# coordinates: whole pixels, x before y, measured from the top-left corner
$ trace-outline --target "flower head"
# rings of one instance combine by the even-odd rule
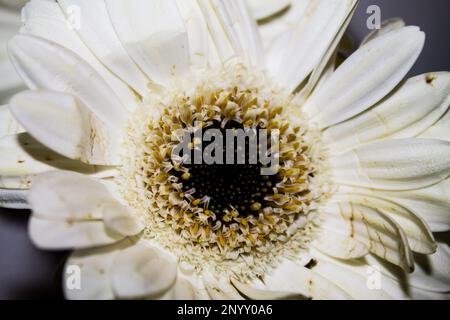
[[[0,199],[11,206],[22,203],[25,194],[32,212],[29,235],[39,248],[75,250],[65,265],[81,267],[82,290],[71,290],[66,277],[65,293],[68,298],[193,298],[200,299],[213,298],[388,298],[443,297],[449,290],[449,248],[435,240],[433,232],[449,231],[450,145],[448,133],[450,90],[450,75],[445,72],[430,73],[402,81],[421,52],[426,35],[418,28],[394,21],[366,39],[365,43],[338,67],[335,57],[341,39],[358,1],[259,1],[219,0],[64,0],[54,1],[32,0],[23,8],[24,26],[9,44],[9,58],[30,89],[11,98],[7,121],[18,120],[13,134],[0,138]],[[415,259],[420,255],[428,255],[436,273],[428,277]],[[381,288],[372,289],[366,272],[380,272]],[[408,291],[399,282],[406,276]]]

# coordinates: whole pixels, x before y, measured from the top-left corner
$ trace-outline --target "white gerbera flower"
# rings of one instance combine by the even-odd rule
[[[447,298],[450,290],[449,247],[436,241],[432,233],[450,230],[450,146],[449,125],[450,73],[443,72],[429,73],[401,82],[421,52],[425,37],[418,27],[390,24],[375,34],[336,70],[332,58],[358,2],[354,0],[304,0],[297,23],[288,23],[265,52],[255,23],[242,0],[32,0],[24,7],[22,32],[8,43],[11,62],[30,89],[15,96],[10,103],[10,112],[0,118],[1,126],[14,127],[0,138],[0,202],[7,207],[24,207],[27,202],[33,211],[28,230],[36,246],[46,249],[75,249],[65,266],[81,268],[82,290],[71,290],[69,277],[64,282],[67,299],[151,298],[164,299],[234,299],[311,298],[320,299]],[[276,129],[280,134],[278,174],[271,176],[261,176],[258,165],[189,164],[171,155],[184,134],[207,128],[223,129]],[[284,1],[274,5],[267,1],[255,9],[258,19],[289,8]],[[81,14],[78,28],[68,25],[67,21],[75,11]],[[197,150],[200,143],[194,139],[190,147]],[[371,272],[381,272],[372,284]],[[421,263],[427,254],[428,267]]]

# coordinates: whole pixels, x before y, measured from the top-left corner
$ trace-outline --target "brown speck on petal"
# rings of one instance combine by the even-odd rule
[[[427,75],[426,78],[426,83],[432,85],[435,80],[436,80],[436,76],[429,74],[431,75]]]
[[[305,265],[306,268],[311,270],[312,269],[316,266],[317,266],[318,262],[316,261],[318,260],[312,259]]]

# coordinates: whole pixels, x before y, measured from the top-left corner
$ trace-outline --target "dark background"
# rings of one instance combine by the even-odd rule
[[[28,237],[27,228],[28,212],[22,211],[5,210],[0,208],[0,299],[62,299],[60,279],[62,265],[67,253],[53,253],[41,251],[34,248]],[[424,51],[410,74],[414,75],[434,71],[450,71],[450,46],[449,42],[450,20],[448,16],[450,9],[450,0],[362,0],[349,29],[349,33],[357,43],[369,32],[366,26],[367,15],[366,10],[368,6],[374,4],[380,6],[383,20],[394,17],[402,17],[408,25],[416,25],[426,32],[427,38]]]

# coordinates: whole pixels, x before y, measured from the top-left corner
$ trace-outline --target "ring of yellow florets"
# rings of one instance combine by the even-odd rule
[[[285,239],[289,228],[297,219],[307,211],[312,199],[309,187],[309,177],[315,173],[308,152],[309,146],[305,144],[303,136],[304,132],[303,128],[291,126],[283,111],[283,107],[270,105],[265,101],[258,101],[257,93],[247,88],[242,89],[234,87],[231,91],[212,92],[209,96],[186,98],[177,105],[171,106],[164,110],[164,114],[156,125],[149,123],[147,149],[152,151],[146,153],[144,158],[147,165],[142,169],[149,198],[157,199],[159,206],[152,214],[159,215],[178,234],[188,241],[202,247],[217,247],[222,250],[240,253],[263,247],[268,243]],[[282,147],[280,151],[280,169],[276,177],[262,176],[260,181],[265,184],[257,195],[260,201],[248,199],[248,207],[237,207],[231,202],[228,207],[216,208],[210,206],[211,194],[200,194],[189,186],[189,181],[193,179],[194,169],[174,161],[171,157],[172,151],[179,142],[173,140],[174,132],[208,128],[216,121],[220,122],[222,127],[231,121],[241,125],[244,129],[257,128],[278,129],[281,135]],[[210,177],[209,183],[214,184],[215,177]],[[236,181],[237,186],[246,181]],[[201,169],[194,174],[202,175]]]

